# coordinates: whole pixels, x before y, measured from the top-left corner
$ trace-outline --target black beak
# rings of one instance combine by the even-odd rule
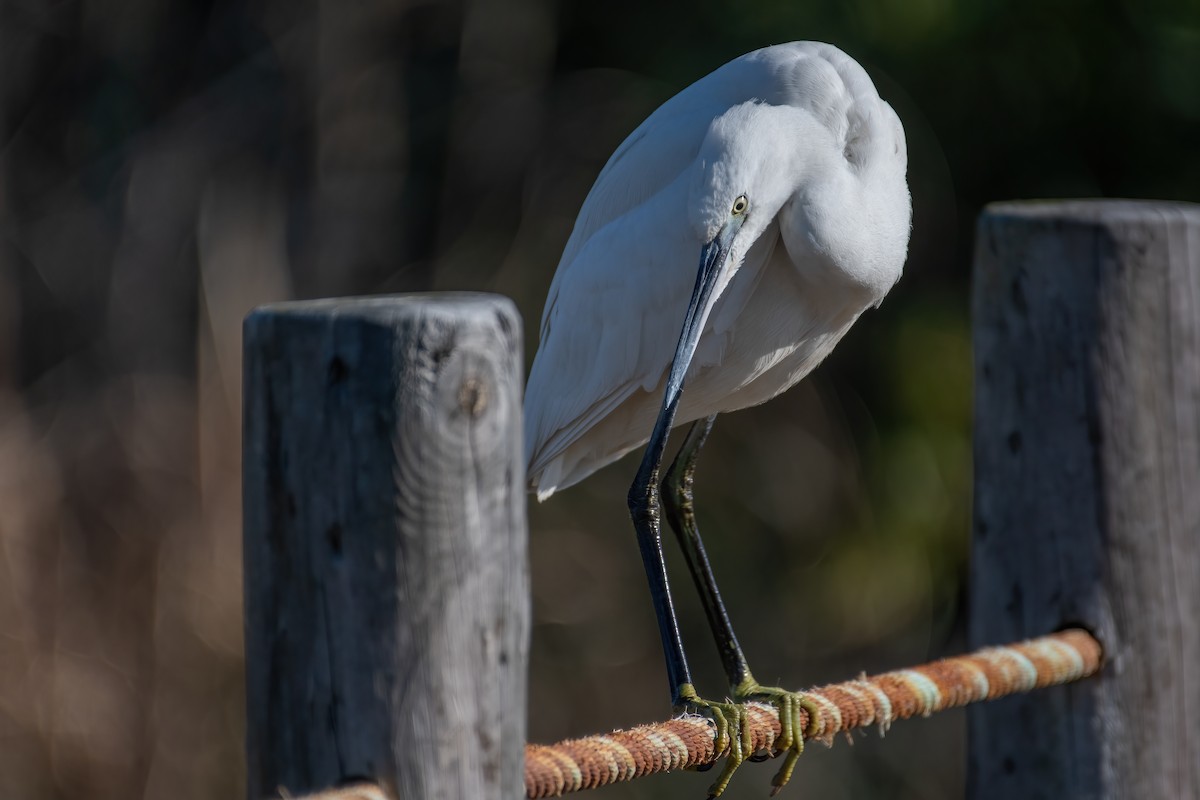
[[[709,311],[718,277],[728,254],[722,243],[722,237],[718,236],[703,247],[696,282],[689,303],[669,375],[663,408],[673,411],[678,402],[683,386],[684,377],[691,363]]]

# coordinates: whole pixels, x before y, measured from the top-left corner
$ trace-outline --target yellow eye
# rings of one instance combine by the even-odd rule
[[[747,198],[743,194],[735,200],[732,206],[731,211],[733,215],[741,215],[747,210],[748,204]]]

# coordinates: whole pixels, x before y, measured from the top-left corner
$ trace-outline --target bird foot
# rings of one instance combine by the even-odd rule
[[[748,676],[733,690],[734,698],[737,703],[760,702],[770,704],[778,709],[781,725],[781,734],[774,744],[775,754],[786,753],[782,765],[772,780],[771,796],[776,796],[789,781],[799,757],[803,753],[805,739],[819,735],[821,724],[820,712],[813,700],[803,693],[788,691],[780,688],[760,686],[752,677]],[[806,712],[808,726],[804,728],[801,710]]]
[[[684,684],[680,689],[678,700],[675,707],[678,713],[691,713],[711,719],[716,728],[715,754],[728,753],[724,767],[716,780],[709,789],[709,800],[719,797],[727,787],[735,771],[751,754],[752,743],[745,705],[740,703],[708,701],[700,698],[691,684]]]

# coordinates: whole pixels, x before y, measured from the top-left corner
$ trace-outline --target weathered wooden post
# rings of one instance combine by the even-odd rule
[[[997,204],[986,209],[978,228],[973,299],[976,383],[974,547],[971,574],[971,638],[974,645],[1008,642],[1076,623],[1092,629],[1105,648],[1106,665],[1099,678],[1052,692],[1023,695],[970,709],[969,792],[970,798],[1099,798],[1200,797],[1200,511],[1200,206],[1167,202],[1077,201]]]
[[[317,790],[356,779],[374,782],[392,799],[514,798],[522,796],[529,610],[521,420],[521,321],[510,300],[489,295],[427,295],[287,303],[258,309],[245,320],[244,507],[249,800]]]

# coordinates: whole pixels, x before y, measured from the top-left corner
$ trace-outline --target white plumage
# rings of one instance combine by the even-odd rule
[[[899,119],[858,64],[835,47],[812,41],[768,47],[735,59],[665,102],[622,143],[606,164],[583,205],[549,291],[525,399],[525,451],[530,485],[542,500],[647,442],[658,415],[682,324],[697,277],[697,256],[720,232],[739,198],[747,199],[708,307],[701,310],[702,333],[686,376],[675,425],[764,402],[791,387],[817,366],[865,309],[878,304],[899,277],[906,255],[911,218],[905,138]]]

